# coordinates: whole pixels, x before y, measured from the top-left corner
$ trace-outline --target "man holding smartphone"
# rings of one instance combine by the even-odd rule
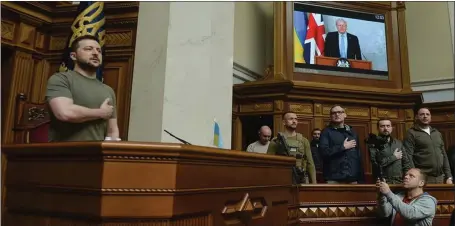
[[[426,183],[426,176],[420,169],[412,168],[405,173],[403,183],[403,187],[405,191],[394,195],[386,181],[377,181],[376,186],[380,195],[377,203],[378,207],[378,215],[382,217],[390,217],[391,222],[390,226],[399,226],[404,225],[411,226],[431,226],[436,213],[437,201],[434,197],[423,191],[423,189]]]
[[[403,180],[403,175],[411,168],[408,156],[402,152],[403,147],[401,141],[392,137],[391,134],[393,130],[392,123],[389,119],[380,119],[378,122],[378,131],[379,133],[378,140],[379,141],[369,145],[369,149],[371,161],[374,169],[381,169],[383,175],[378,175],[379,172],[375,172],[375,177],[381,176],[390,184],[402,184]]]

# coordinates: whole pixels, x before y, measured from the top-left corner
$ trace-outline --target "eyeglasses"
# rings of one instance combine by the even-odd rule
[[[330,115],[336,115],[339,114],[337,115],[345,113],[344,111],[335,111],[330,113],[332,114]]]

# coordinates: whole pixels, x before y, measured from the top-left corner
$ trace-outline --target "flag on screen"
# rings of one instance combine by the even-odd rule
[[[307,17],[305,12],[298,11],[294,11],[294,59],[295,63],[305,63],[304,54],[304,43],[306,38],[307,32]]]
[[[303,48],[304,48],[304,58],[306,63],[315,64],[315,56],[319,56],[323,55],[324,51],[324,42],[326,37],[323,19],[321,14],[309,13],[308,19],[307,24],[308,22],[306,36]]]
[[[214,134],[213,145],[219,148],[223,148],[223,143],[222,138],[220,134],[220,129],[219,125],[216,121],[215,119],[214,121]]]
[[[67,41],[66,48],[62,58],[62,62],[59,69],[60,72],[74,69],[74,64],[72,59],[70,58],[71,46],[76,38],[87,35],[91,35],[97,37],[101,46],[103,55],[104,57],[105,31],[104,26],[105,22],[104,7],[104,2],[96,1],[81,1],[78,6],[77,15],[71,27],[71,32],[69,37]],[[97,80],[103,81],[102,73],[103,69],[103,64],[98,68],[97,75]]]

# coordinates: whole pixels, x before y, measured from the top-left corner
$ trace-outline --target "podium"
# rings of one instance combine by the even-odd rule
[[[336,64],[339,58],[330,57],[322,56],[315,56],[315,64],[317,65],[332,66],[336,67]],[[372,63],[371,61],[359,60],[352,59],[348,59],[348,60],[351,64],[351,68],[359,69],[370,70],[372,69]]]
[[[298,186],[292,186],[291,167],[296,162],[291,158],[195,146],[159,143],[119,142],[70,142],[38,144],[4,145],[1,150],[7,155],[6,188],[6,198],[2,218],[2,226],[118,226],[282,226],[311,225],[316,226],[329,224],[334,226],[353,225],[389,225],[388,219],[377,219],[376,214],[376,203],[377,191],[374,184],[346,185],[320,184]],[[438,199],[436,216],[433,225],[448,225],[451,212],[455,209],[453,185],[427,185],[425,190]],[[394,185],[390,187],[396,192],[402,190],[401,186]]]
[[[269,225],[284,226],[288,219],[288,206],[294,204],[291,191],[298,192],[297,189],[291,189],[291,169],[295,162],[292,158],[177,144],[128,142],[70,142],[60,143],[6,145],[1,148],[8,160],[6,172],[6,199],[2,225],[19,226],[114,225],[183,225],[212,226],[235,225]]]

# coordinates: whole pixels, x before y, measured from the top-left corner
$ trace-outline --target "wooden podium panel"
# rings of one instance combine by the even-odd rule
[[[3,146],[2,150],[7,156],[5,213],[2,225],[16,226],[117,225],[150,225],[209,226],[238,225],[271,225],[282,226],[287,220],[288,206],[294,204],[291,186],[291,166],[296,162],[290,158],[186,145],[155,143],[117,142],[70,142],[64,143],[9,145]]]
[[[351,68],[360,69],[371,70],[372,68],[372,62],[370,61],[360,60],[352,59],[348,59],[348,60],[351,64]],[[331,66],[335,66],[336,68],[336,64],[339,58],[330,57],[322,56],[315,56],[315,61],[317,65]]]

